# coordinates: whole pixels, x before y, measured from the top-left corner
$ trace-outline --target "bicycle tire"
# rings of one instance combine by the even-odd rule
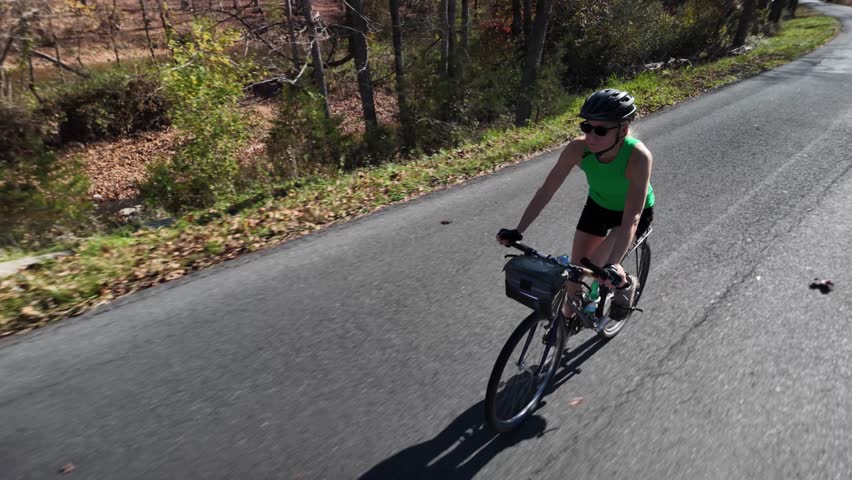
[[[650,246],[646,240],[637,247],[631,255],[635,256],[635,262],[636,274],[639,284],[634,294],[633,307],[637,305],[644,289],[650,268],[651,254]],[[610,339],[616,336],[621,330],[633,314],[632,310],[626,317],[620,320],[611,320],[609,324],[598,334],[601,338]]]
[[[567,332],[564,319],[560,313],[554,319],[548,320],[535,313],[529,316],[517,326],[501,350],[492,370],[487,387],[484,406],[487,425],[495,432],[504,433],[514,430],[520,426],[537,407],[541,399],[549,386],[560,363],[566,340]],[[522,369],[518,364],[519,372],[507,382],[501,382],[504,371],[515,349],[528,335],[532,336],[530,342],[537,341],[535,334],[538,326],[548,321],[552,329],[554,324],[557,329],[555,336],[549,336],[551,345],[545,344],[545,349],[541,356],[534,356],[536,362],[541,363],[552,351],[552,355],[542,378],[529,367]],[[501,395],[500,387],[508,385],[512,388],[516,386],[522,391],[526,388],[521,384],[522,378],[513,384],[514,379],[531,375],[535,378],[539,376],[539,382],[532,397],[528,400],[523,400],[522,408],[516,413],[510,412],[511,416],[507,419],[500,419],[501,410],[498,405]]]
[[[637,268],[639,285],[634,295],[634,307],[637,305],[646,285],[648,274],[650,269],[651,257],[651,248],[647,241],[647,240],[637,247],[637,250],[642,252],[639,258],[637,258]]]

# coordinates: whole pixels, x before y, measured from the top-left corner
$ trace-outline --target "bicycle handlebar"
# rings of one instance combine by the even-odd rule
[[[591,262],[588,258],[584,257],[581,260],[581,264],[589,269],[597,276],[605,279],[610,277],[607,271]]]
[[[543,254],[532,248],[519,242],[512,242],[508,246],[519,250],[528,255],[537,256],[553,263],[572,270],[581,275],[585,275],[597,277],[604,279],[608,278],[607,272],[600,267],[592,263],[589,259],[585,257],[581,259],[582,266],[570,263],[566,266],[559,263],[550,255]]]

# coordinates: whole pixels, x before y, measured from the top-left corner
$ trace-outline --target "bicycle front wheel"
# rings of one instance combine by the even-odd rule
[[[497,432],[507,432],[518,428],[523,422],[536,408],[554,375],[559,364],[566,340],[566,329],[564,320],[560,314],[551,320],[533,313],[519,325],[509,338],[500,353],[489,378],[485,401],[485,413],[487,423],[491,429]]]

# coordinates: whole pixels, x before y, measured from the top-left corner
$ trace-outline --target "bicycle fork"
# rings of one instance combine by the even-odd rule
[[[557,317],[550,320],[548,328],[542,340],[545,345],[545,348],[541,359],[539,363],[537,373],[542,372],[550,350],[556,342],[558,325],[556,324],[557,320]],[[518,360],[517,365],[519,369],[523,368],[525,356],[538,328],[540,322],[536,322],[532,329],[530,330],[521,353]]]

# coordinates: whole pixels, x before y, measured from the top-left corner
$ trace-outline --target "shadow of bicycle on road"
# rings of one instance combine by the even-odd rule
[[[535,413],[516,431],[506,434],[494,434],[484,424],[484,406],[482,401],[468,408],[432,439],[404,449],[376,465],[358,478],[362,480],[371,480],[401,478],[409,479],[416,478],[470,479],[501,452],[526,440],[541,437],[555,429],[547,429],[545,419]],[[580,372],[579,366],[608,343],[595,336],[577,347],[564,353],[560,369],[556,374],[546,394],[547,396]],[[542,400],[539,410],[547,403]]]

